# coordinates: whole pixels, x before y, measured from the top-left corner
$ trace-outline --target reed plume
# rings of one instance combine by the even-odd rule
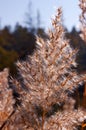
[[[56,13],[55,17],[52,21],[52,29],[48,32],[49,39],[44,40],[44,39],[37,37],[37,41],[36,50],[35,50],[33,55],[32,56],[28,56],[26,60],[24,61],[19,61],[17,62],[18,74],[19,75],[18,79],[12,79],[12,87],[14,92],[19,95],[15,98],[16,106],[15,110],[16,109],[14,113],[6,123],[3,128],[3,130],[57,130],[76,130],[77,128],[76,126],[82,123],[86,117],[86,111],[82,108],[78,108],[78,110],[74,109],[75,101],[71,95],[78,86],[78,85],[83,83],[83,81],[86,81],[86,74],[77,74],[79,73],[75,69],[77,65],[76,60],[76,55],[78,51],[79,50],[75,50],[70,47],[69,40],[65,38],[65,33],[64,28],[62,22],[62,10],[63,9],[59,8]],[[82,14],[83,18],[82,20],[84,20],[84,2],[86,6],[86,0],[80,0],[80,7],[82,10]],[[86,23],[85,25],[83,24],[82,34],[83,36],[83,40],[85,40],[86,29],[84,32],[83,29],[86,28]],[[13,106],[12,109],[13,111]]]

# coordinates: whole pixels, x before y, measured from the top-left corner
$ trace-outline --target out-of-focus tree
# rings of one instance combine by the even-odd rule
[[[42,37],[45,37],[46,39],[47,36],[44,30],[45,29],[41,27],[41,17],[40,12],[38,9],[35,17],[33,14],[35,13],[31,10],[33,10],[32,7],[32,3],[33,2],[29,1],[28,8],[28,10],[26,14],[26,19],[25,24],[26,22],[26,27],[27,27],[29,32],[33,34],[38,35]]]
[[[22,57],[23,59],[24,54],[25,56],[28,51],[28,54],[31,54],[35,48],[35,40],[36,42],[35,37],[32,33],[28,32],[28,29],[26,27],[22,27],[22,26],[17,24],[13,33],[13,35],[15,39],[16,42],[13,47],[15,51],[17,51],[19,55],[19,57]]]
[[[18,58],[18,54],[14,51],[6,51],[4,48],[0,47],[0,70],[1,70],[8,67],[9,68],[10,68],[11,75],[12,74],[17,73],[15,72],[16,68],[14,64],[14,61],[15,63]]]
[[[46,34],[44,29],[42,28],[38,28],[36,33],[38,34],[36,35],[45,39],[48,39],[49,38],[47,34]]]
[[[11,31],[10,30],[11,27],[9,26],[5,26],[0,32],[0,46],[9,51],[14,49],[11,48],[13,47],[11,46],[15,44],[15,40]]]
[[[32,2],[30,0],[28,6],[28,11],[26,13],[26,21],[25,22],[29,32],[34,33],[35,33],[34,20],[32,9]]]
[[[40,28],[41,24],[41,19],[39,10],[37,10],[37,28]]]
[[[75,27],[73,27],[71,31],[72,32],[66,32],[66,36],[69,40],[70,38],[70,44],[72,48],[76,49],[77,48],[79,50],[77,54],[76,61],[78,64],[77,68],[78,72],[81,72],[79,73],[86,71],[86,45],[84,40],[82,40],[82,38],[80,36],[80,31],[77,31]]]

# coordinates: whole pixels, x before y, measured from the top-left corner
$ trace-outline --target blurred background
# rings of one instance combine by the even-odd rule
[[[70,0],[0,0],[0,72],[3,68],[7,67],[10,68],[10,73],[12,76],[16,76],[16,68],[15,64],[17,60],[25,60],[28,54],[31,55],[32,55],[36,47],[36,35],[37,35],[46,39],[48,38],[47,32],[48,28],[51,28],[51,20],[54,16],[58,7],[62,7],[63,13],[63,23],[66,33],[66,37],[70,39],[70,44],[73,49],[77,48],[80,50],[77,55],[76,60],[78,64],[77,71],[81,73],[81,72],[85,72],[86,68],[86,45],[79,35],[80,33],[79,24],[80,26],[79,20],[79,16],[81,12],[79,6],[79,1],[77,0],[76,1]]]

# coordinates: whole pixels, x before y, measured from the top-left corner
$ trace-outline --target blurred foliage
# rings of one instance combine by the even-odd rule
[[[76,61],[78,64],[77,68],[76,68],[79,73],[85,72],[86,70],[86,45],[85,41],[82,40],[80,36],[80,32],[78,31],[73,27],[71,31],[72,32],[66,32],[66,37],[70,40],[70,44],[72,48],[76,49],[77,47],[78,51],[76,59]]]
[[[18,58],[18,54],[14,51],[13,50],[9,51],[5,50],[4,48],[0,47],[0,70],[2,70],[4,68],[9,67],[10,68],[10,72],[13,74],[14,74],[16,69],[14,65],[14,63],[17,59]]]
[[[34,29],[36,33],[34,36],[34,30],[33,33],[31,29],[31,31],[27,28],[22,26],[18,24],[16,24],[14,31],[9,31],[12,29],[8,26],[6,26],[1,30],[0,31],[0,70],[1,70],[6,67],[10,68],[10,71],[12,75],[15,75],[16,74],[16,70],[15,63],[18,59],[20,60],[24,60],[28,54],[31,55],[36,47],[36,39],[35,35],[38,35],[44,38],[44,37],[47,38],[47,35],[45,33],[43,28],[37,28],[39,29],[34,28],[33,31]]]
[[[0,31],[0,70],[1,70],[6,67],[10,68],[10,71],[12,75],[14,75],[16,74],[16,70],[15,63],[18,59],[20,60],[24,60],[28,54],[31,55],[36,47],[36,38],[35,36],[37,35],[43,38],[47,39],[48,37],[43,28],[33,28],[34,31],[35,29],[35,35],[33,30],[33,33],[31,29],[31,31],[26,27],[24,27],[18,24],[16,24],[14,31],[9,31],[12,29],[8,26],[6,26],[1,30]],[[78,48],[79,50],[76,59],[76,61],[78,64],[77,68],[76,68],[80,73],[85,71],[86,69],[86,43],[79,37],[80,32],[78,31],[73,27],[70,33],[66,29],[66,36],[69,40],[70,38],[70,44],[73,49]]]

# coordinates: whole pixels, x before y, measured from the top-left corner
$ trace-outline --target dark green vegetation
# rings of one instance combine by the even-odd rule
[[[15,31],[11,32],[9,27],[8,26],[4,27],[1,31],[0,29],[0,72],[3,68],[7,67],[10,68],[10,71],[12,75],[16,74],[16,70],[15,65],[14,63],[19,59],[23,60],[23,58],[24,60],[27,54],[32,54],[32,53],[35,48],[36,43],[36,39],[34,34],[35,33],[31,31],[30,33],[26,27],[22,27],[21,25],[17,25],[14,30]],[[41,34],[41,36],[45,37],[44,30],[40,28],[39,28],[36,33],[39,34]]]
[[[0,71],[4,68],[6,67],[10,68],[10,71],[12,75],[14,75],[16,74],[16,70],[15,63],[18,59],[24,60],[26,58],[27,54],[31,55],[36,47],[36,37],[34,36],[38,35],[44,38],[48,38],[46,34],[45,33],[43,28],[40,28],[36,29],[34,28],[33,30],[29,31],[29,29],[25,27],[20,26],[22,25],[17,25],[14,30],[15,31],[10,31],[10,30],[9,26],[5,26],[1,31],[0,29]],[[71,47],[76,48],[80,49],[79,50],[79,52],[78,52],[76,60],[78,64],[77,70],[80,72],[84,72],[86,69],[86,45],[83,40],[82,40],[79,35],[81,33],[75,30],[77,29],[73,28],[71,32],[66,31],[66,35],[69,40],[70,38],[70,41]],[[35,31],[35,33],[34,34],[34,29]]]
[[[80,35],[80,32],[76,31],[76,30],[74,27],[71,32],[67,32],[66,35],[69,40],[70,38],[70,42],[71,48],[72,46],[75,50],[77,47],[78,51],[76,59],[76,61],[78,64],[77,68],[78,72],[81,72],[79,73],[84,72],[86,71],[86,45],[85,41],[83,41],[79,35]]]

